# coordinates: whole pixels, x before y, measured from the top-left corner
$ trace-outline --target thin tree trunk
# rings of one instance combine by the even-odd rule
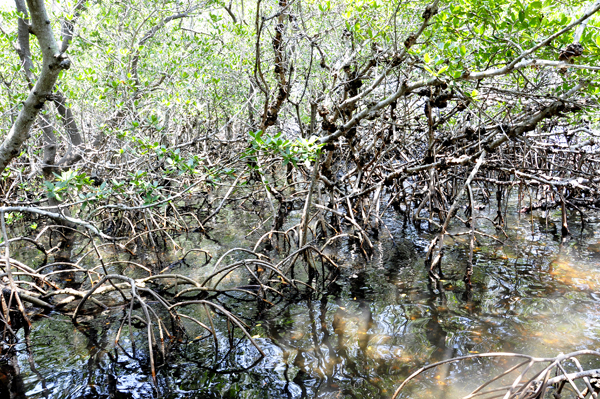
[[[31,23],[30,31],[36,35],[43,58],[43,66],[39,77],[24,103],[23,107],[5,139],[0,146],[0,171],[4,170],[13,159],[19,156],[22,146],[29,137],[31,128],[42,108],[51,95],[60,71],[70,69],[70,60],[60,50],[59,46],[55,39],[47,12],[43,0],[27,0]]]

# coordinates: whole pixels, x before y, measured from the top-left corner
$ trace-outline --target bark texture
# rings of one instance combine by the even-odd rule
[[[55,39],[50,21],[43,0],[27,0],[27,7],[29,11],[30,23],[29,31],[35,35],[39,43],[43,57],[42,71],[30,92],[8,134],[0,146],[0,171],[4,170],[13,159],[19,156],[23,144],[29,136],[30,130],[46,101],[52,98],[52,91],[61,70],[69,69],[71,63],[61,50]]]

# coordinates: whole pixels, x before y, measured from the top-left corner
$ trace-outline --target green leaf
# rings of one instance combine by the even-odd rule
[[[424,69],[434,76],[438,76],[437,75],[433,70],[426,66],[424,66]]]

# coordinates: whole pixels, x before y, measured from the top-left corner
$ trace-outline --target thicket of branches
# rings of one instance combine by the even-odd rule
[[[426,263],[433,283],[440,279],[444,238],[452,222],[466,225],[472,252],[465,265],[465,283],[471,287],[472,253],[476,239],[501,239],[510,194],[518,195],[521,212],[561,208],[563,237],[569,239],[568,213],[600,208],[598,125],[600,37],[599,1],[510,0],[414,1],[203,1],[86,1],[46,4],[41,0],[15,0],[15,8],[0,13],[0,118],[1,220],[13,223],[24,218],[31,227],[31,237],[9,237],[4,227],[4,243],[25,239],[56,260],[36,270],[11,258],[10,245],[4,245],[3,281],[5,330],[11,328],[9,309],[16,303],[23,314],[23,301],[54,309],[64,304],[49,299],[67,294],[80,310],[92,302],[102,307],[101,293],[116,292],[137,311],[147,325],[150,348],[166,322],[145,303],[153,297],[171,317],[174,338],[182,317],[172,280],[182,280],[197,292],[221,292],[213,277],[201,282],[141,268],[142,277],[116,274],[103,262],[94,237],[130,253],[134,245],[173,246],[170,236],[187,230],[207,232],[224,206],[259,214],[266,232],[245,262],[222,265],[221,273],[244,267],[255,283],[244,293],[268,302],[267,291],[280,294],[274,280],[289,287],[300,283],[289,275],[298,261],[315,271],[319,262],[335,267],[318,249],[345,239],[354,240],[362,256],[370,257],[374,240],[387,231],[381,217],[393,211],[406,222],[437,233],[427,250]],[[84,234],[98,266],[91,271],[70,258],[71,245],[79,234]],[[48,275],[66,273],[83,273],[89,281],[75,289],[49,282]],[[277,242],[287,243],[280,259],[257,253]],[[484,205],[498,210],[495,220],[484,220],[477,212]],[[491,237],[477,229],[479,223],[494,223],[499,236]],[[167,282],[159,290],[145,288],[148,280]],[[217,310],[244,331],[234,314]],[[61,245],[50,246],[52,233],[60,237]],[[204,306],[216,306],[213,302],[195,299]],[[213,335],[215,329],[196,320]]]

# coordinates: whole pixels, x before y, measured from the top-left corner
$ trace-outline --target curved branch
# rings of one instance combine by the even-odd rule
[[[45,102],[49,99],[59,74],[63,70],[70,69],[70,61],[60,49],[53,33],[49,18],[43,0],[27,0],[31,21],[31,29],[35,34],[42,52],[43,60],[43,66],[39,78],[30,92],[15,122],[12,126],[8,134],[0,146],[0,171],[4,170],[13,159],[19,156],[21,147],[29,136],[29,132]]]

